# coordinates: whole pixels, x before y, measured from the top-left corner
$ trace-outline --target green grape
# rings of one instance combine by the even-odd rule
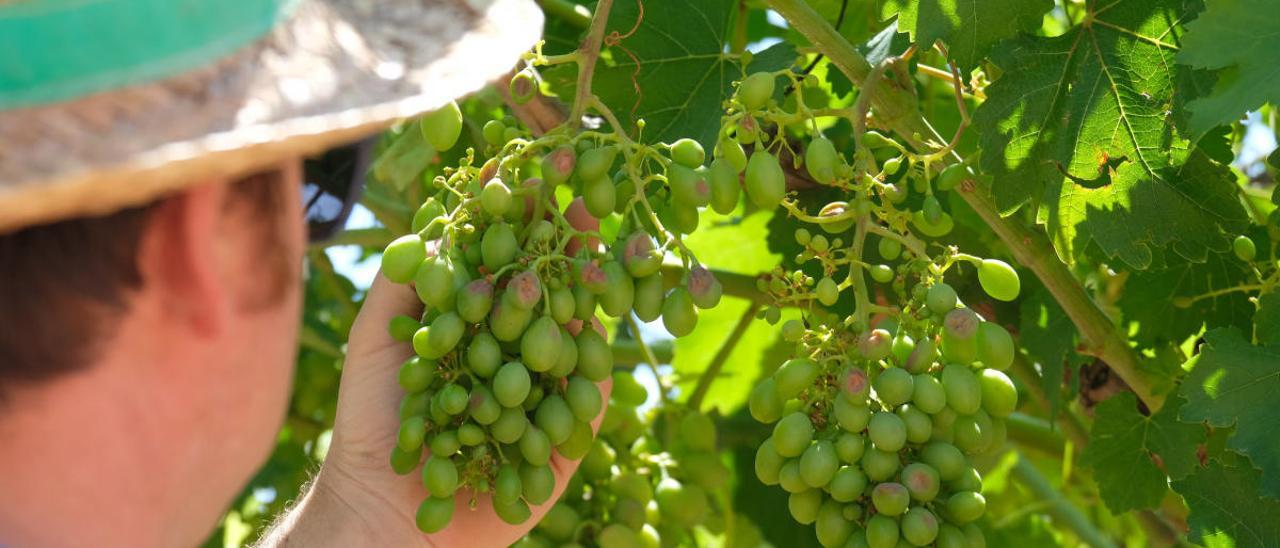
[[[708,509],[708,504],[705,492],[699,487],[695,485],[686,485],[672,478],[668,477],[661,480],[654,491],[654,497],[664,521],[670,520],[671,524],[689,526],[702,521]]]
[[[439,316],[427,327],[422,328],[415,334],[413,342],[414,349],[419,355],[429,359],[437,359],[452,351],[464,334],[465,324],[461,318],[454,312],[447,312]]]
[[[423,484],[432,497],[449,497],[455,492],[458,486],[458,470],[452,460],[438,456],[431,456],[426,459],[423,469]]]
[[[819,253],[826,252],[829,248],[829,243],[827,238],[821,234],[813,236],[810,240],[810,246],[814,251]]]
[[[613,367],[613,359],[612,350],[602,336],[593,329],[585,327],[575,338],[578,349],[578,356],[577,373],[592,382],[599,382],[609,377]]]
[[[1002,372],[992,369],[983,369],[978,377],[981,388],[981,398],[982,408],[993,417],[1002,418],[1009,416],[1017,406],[1017,391],[1011,379]]]
[[[391,465],[394,472],[399,475],[406,475],[412,472],[418,465],[422,455],[421,449],[407,451],[401,450],[398,446],[392,448],[390,460]]]
[[[550,460],[552,443],[545,432],[536,426],[528,426],[524,431],[518,442],[520,452],[526,462],[535,466],[545,466]]]
[[[693,451],[704,451],[708,452],[716,450],[716,427],[711,418],[701,413],[694,411],[685,415],[681,421],[679,428],[681,439],[687,448]]]
[[[813,437],[814,429],[808,417],[802,413],[797,412],[788,415],[780,420],[775,426],[773,433],[774,443],[779,454],[788,457],[799,457],[809,445]]]
[[[534,505],[541,504],[549,500],[553,492],[555,484],[554,474],[549,466],[532,464],[528,461],[518,466],[522,483],[522,491],[524,500]]]
[[[500,217],[511,207],[513,199],[511,189],[500,179],[494,178],[485,183],[480,197],[482,207],[489,216]]]
[[[481,241],[482,262],[489,271],[494,272],[513,261],[518,251],[518,244],[515,233],[507,223],[499,222],[489,227],[485,232]]]
[[[760,382],[752,389],[748,403],[749,411],[753,418],[762,423],[771,423],[781,418],[783,410],[783,400],[780,395],[774,378],[767,378]]]
[[[910,401],[913,395],[913,376],[904,369],[890,367],[883,370],[874,382],[874,387],[878,398],[886,406],[891,408]]]
[[[967,366],[953,364],[946,366],[943,370],[941,380],[946,396],[947,403],[950,408],[963,415],[976,413],[981,407],[982,390],[978,379]]]
[[[614,371],[612,375],[613,383],[611,397],[617,404],[630,407],[636,407],[643,404],[647,400],[648,396],[646,389],[635,378],[629,371]]]
[[[566,183],[573,172],[577,159],[575,150],[570,145],[562,145],[551,152],[542,160],[542,177],[545,182],[553,187]]]
[[[877,484],[872,492],[872,502],[878,512],[883,515],[896,516],[903,514],[906,510],[910,501],[910,494],[902,484],[891,482]]]
[[[482,134],[486,142],[493,146],[500,146],[506,141],[505,137],[506,127],[500,120],[490,120],[482,126]]]
[[[665,212],[666,227],[676,233],[681,234],[690,234],[698,227],[699,221],[699,216],[697,207],[691,204],[680,202],[674,202]]]
[[[982,482],[980,474],[972,466],[966,466],[957,478],[946,482],[947,486],[953,491],[967,491],[980,492],[982,488]]]
[[[903,470],[901,476],[902,482],[910,494],[913,500],[926,503],[932,501],[938,494],[940,487],[940,477],[937,471],[930,465],[920,462],[916,462],[907,465]]]
[[[525,501],[518,499],[508,502],[494,501],[494,509],[497,516],[506,523],[513,525],[518,525],[527,521],[531,516],[531,512],[528,505]]]
[[[946,502],[946,515],[949,521],[961,524],[971,522],[982,516],[985,511],[986,505],[985,498],[979,493],[971,491],[963,491],[953,494]]]
[[[436,364],[430,360],[425,360],[418,356],[413,356],[404,362],[400,368],[397,377],[398,383],[405,392],[412,393],[423,391],[429,387],[435,378]]]
[[[532,271],[525,271],[517,274],[511,278],[503,295],[503,301],[524,310],[532,310],[540,300],[542,296],[542,285],[536,273]]]
[[[765,150],[759,149],[751,154],[746,171],[745,182],[747,195],[755,205],[761,209],[768,211],[772,210],[778,206],[785,194],[785,175],[777,158]]]
[[[633,309],[636,315],[641,321],[650,322],[657,320],[660,316],[664,297],[665,288],[662,276],[650,276],[636,279]]]
[[[993,439],[992,424],[990,417],[983,410],[971,415],[959,415],[954,424],[954,444],[965,453],[976,454],[985,452],[990,446]]]
[[[778,453],[773,443],[772,436],[763,442],[757,449],[755,460],[755,472],[760,481],[766,485],[775,485],[779,483],[779,476],[781,469],[786,461],[785,458]]]
[[[937,548],[968,548],[968,542],[962,531],[958,528],[950,524],[944,522],[939,527],[936,543]]]
[[[718,305],[723,294],[723,286],[715,276],[710,271],[699,265],[695,265],[690,270],[687,284],[687,288],[695,306],[701,309],[710,309]]]
[[[416,210],[411,222],[411,232],[418,233],[426,229],[430,222],[445,215],[446,213],[444,206],[433,197],[428,199]],[[442,226],[438,224],[426,235],[426,239],[437,239],[442,233]]]
[[[1020,291],[1020,281],[1017,273],[1011,266],[1002,261],[994,259],[984,259],[978,268],[978,273],[980,284],[985,292],[993,298],[1002,301],[1011,301],[1017,298]]]
[[[939,478],[946,481],[957,479],[965,470],[967,465],[965,457],[956,447],[948,443],[940,442],[931,442],[924,447],[921,452],[921,459],[935,470]],[[909,485],[911,480],[907,480]]]
[[[654,491],[649,481],[646,477],[640,475],[633,471],[627,470],[620,473],[612,477],[612,490],[620,496],[636,500],[646,505],[654,496]]]
[[[865,490],[868,483],[865,474],[856,466],[842,466],[836,472],[828,485],[828,490],[834,500],[841,502],[851,502],[859,498]]]
[[[935,540],[938,534],[938,520],[930,511],[922,507],[915,507],[908,511],[901,520],[901,533],[906,540],[916,546],[927,546]]]
[[[878,361],[889,356],[892,348],[892,336],[887,330],[878,328],[864,333],[858,340],[858,354],[863,358],[872,361]]]
[[[943,191],[952,191],[968,174],[967,168],[962,164],[950,164],[940,172],[935,180],[937,189]]]
[[[572,292],[575,302],[573,318],[584,321],[589,321],[594,317],[597,304],[597,297],[586,287],[582,285],[578,285],[572,288]]]
[[[423,136],[430,145],[437,151],[445,151],[451,149],[460,137],[463,124],[463,116],[456,102],[450,102],[436,110],[424,115],[420,123],[420,128]]]
[[[898,173],[902,167],[903,160],[902,157],[894,157],[885,161],[882,167],[883,172],[888,175],[894,175]]]
[[[899,458],[896,453],[887,452],[873,448],[865,452],[860,463],[868,478],[878,482],[887,480],[893,477],[898,470],[900,465]]]
[[[675,337],[683,337],[692,332],[697,322],[697,312],[692,298],[687,289],[680,287],[676,287],[666,297],[662,306],[662,316],[663,324],[667,331]]]
[[[403,315],[399,315],[394,317],[390,320],[388,330],[393,339],[400,342],[410,342],[416,331],[422,327],[419,321],[411,317]]]
[[[911,398],[912,403],[920,410],[931,415],[939,412],[946,407],[946,392],[941,382],[935,377],[926,373],[914,375],[913,392]]]
[[[1013,340],[1007,330],[999,325],[992,322],[981,322],[978,328],[977,339],[977,358],[985,367],[1001,371],[1007,370],[1012,364],[1015,352]]]
[[[818,301],[825,306],[831,306],[835,304],[838,298],[839,293],[837,285],[834,280],[828,277],[824,277],[819,280],[815,290]]]
[[[965,525],[961,528],[963,532],[969,547],[972,548],[986,548],[986,542],[981,529],[975,523],[970,523]]]
[[[848,432],[843,432],[837,438],[835,446],[836,453],[840,461],[851,464],[855,463],[863,456],[865,449],[865,442],[862,436]]]
[[[485,434],[484,430],[475,424],[471,423],[467,423],[460,426],[457,432],[457,438],[462,445],[471,446],[478,446],[485,442]]]
[[[510,362],[500,367],[493,380],[493,390],[498,403],[507,408],[513,408],[520,405],[530,393],[531,379],[528,371],[524,365],[518,362]]]
[[[583,458],[588,452],[593,444],[594,436],[590,424],[586,422],[579,421],[574,423],[570,436],[563,442],[556,447],[557,452],[563,457],[570,460],[575,460]]]
[[[891,203],[896,205],[901,204],[909,197],[909,192],[904,185],[896,184],[888,184],[884,191],[885,198]]]
[[[423,261],[413,279],[416,291],[421,301],[437,309],[447,309],[453,297],[454,268],[447,259],[439,257],[432,257]]]
[[[803,322],[796,319],[791,319],[781,325],[780,334],[785,341],[792,342],[797,342],[803,337],[805,330]]]
[[[804,228],[799,228],[794,231],[795,242],[802,246],[807,246],[811,242],[812,236],[808,230]]]
[[[705,153],[702,145],[695,140],[687,138],[680,138],[670,145],[670,153],[672,160],[678,164],[692,168],[701,166],[705,160]]]
[[[402,451],[407,453],[420,449],[423,443],[426,431],[426,425],[423,417],[418,416],[405,419],[401,424],[397,436],[397,448]]]
[[[493,286],[486,279],[478,279],[469,283],[458,292],[456,309],[458,316],[468,323],[479,323],[490,313],[493,303]]]
[[[929,370],[937,357],[936,342],[931,338],[927,338],[918,341],[914,349],[908,357],[903,367],[910,372],[917,374],[923,373]]]
[[[958,415],[953,409],[947,407],[939,412],[931,416],[933,423],[933,440],[951,443],[954,439],[954,422]]]
[[[878,241],[877,249],[880,256],[886,260],[892,260],[896,259],[901,255],[902,245],[898,240],[883,237]]]
[[[502,353],[498,342],[490,333],[482,331],[474,335],[466,353],[467,365],[472,372],[483,378],[491,378],[501,365]]]
[[[489,326],[492,334],[496,340],[504,342],[511,342],[519,339],[532,319],[532,311],[508,302],[512,299],[503,298],[494,306],[489,318]]]
[[[875,515],[868,520],[866,526],[866,536],[870,548],[894,548],[898,545],[899,539],[899,526],[898,521],[890,517],[882,515]]]
[[[744,171],[748,163],[746,154],[742,146],[737,141],[727,137],[722,137],[717,145],[717,150],[720,155],[734,170],[736,174]]]
[[[431,454],[440,457],[450,457],[456,453],[461,447],[461,443],[455,431],[446,430],[438,433],[431,439],[430,448]]]
[[[804,482],[800,473],[799,458],[787,460],[784,464],[779,472],[779,484],[787,493],[797,493],[809,489],[808,485]]]
[[[925,443],[930,440],[932,433],[932,425],[931,418],[925,413],[914,406],[908,404],[902,406],[897,409],[896,413],[903,422],[906,427],[906,437],[908,442],[915,444]]]
[[[610,261],[603,265],[602,269],[605,275],[609,289],[599,296],[599,303],[603,312],[612,317],[621,317],[629,312],[634,302],[634,280],[619,261]]]
[[[775,373],[773,377],[775,382],[778,395],[782,400],[792,399],[804,389],[811,386],[821,371],[817,363],[807,358],[793,358],[783,363]]]
[[[582,475],[590,481],[597,481],[610,477],[610,470],[616,459],[616,453],[610,446],[598,438],[583,458],[579,469]]]
[[[820,183],[829,185],[835,182],[837,164],[840,158],[832,141],[820,136],[810,141],[805,153],[805,162],[806,170],[814,180]]]
[[[550,370],[557,364],[561,347],[560,328],[550,316],[541,316],[532,322],[521,338],[520,347],[523,362],[531,372],[545,372]]]
[[[616,203],[616,188],[611,178],[607,174],[597,178],[584,180],[582,193],[584,204],[590,214],[598,219],[602,219],[613,213]]]
[[[637,231],[626,238],[623,250],[623,261],[629,274],[637,279],[652,276],[661,268],[662,254],[655,249],[650,235],[642,231]]]
[[[567,382],[565,394],[565,399],[573,417],[580,421],[588,422],[596,418],[603,406],[602,397],[599,390],[595,384],[581,376],[571,376]]]
[[[892,268],[887,265],[881,264],[877,265],[872,265],[869,270],[873,280],[880,283],[887,283],[893,280],[895,274]]]
[[[412,280],[426,257],[426,248],[422,238],[415,234],[409,234],[397,238],[387,245],[383,253],[381,261],[381,271],[392,282],[404,284]]]
[[[425,499],[420,505],[416,514],[415,522],[418,528],[425,533],[435,533],[444,529],[451,521],[455,505],[453,498],[449,496],[436,497],[432,496]]]
[[[708,168],[707,179],[710,195],[709,202],[713,211],[723,215],[727,215],[733,212],[739,201],[741,190],[738,171],[729,159],[723,158],[714,159]]]
[[[580,154],[576,167],[578,176],[585,181],[603,178],[607,178],[618,152],[617,148],[610,145],[590,149]]]
[[[579,523],[581,518],[577,511],[566,501],[562,500],[554,505],[548,511],[536,527],[540,531],[552,539],[563,542],[571,540]]]
[[[568,404],[563,397],[557,394],[553,394],[543,399],[539,404],[535,413],[534,422],[545,434],[551,445],[559,445],[569,438],[572,433],[575,421],[575,417]]]
[[[824,502],[819,510],[815,521],[817,538],[824,547],[842,547],[852,534],[854,529],[854,524],[844,518],[842,505],[834,501],[829,500]]]
[[[877,412],[871,418],[868,428],[868,437],[877,449],[887,452],[896,452],[906,444],[906,425],[899,417],[890,412]]]
[[[941,213],[937,222],[930,222],[921,211],[917,211],[912,214],[912,223],[920,233],[933,238],[938,238],[947,235],[954,227],[954,220],[948,213]]]
[[[531,411],[535,410],[537,406],[547,394],[546,390],[542,384],[532,384],[529,394],[519,407],[526,411]]]
[[[936,224],[940,222],[943,212],[941,208],[941,204],[935,196],[930,195],[926,197],[922,207],[922,212],[924,217],[929,223]]]
[[[868,401],[871,386],[866,371],[860,368],[849,368],[841,378],[839,387],[840,389],[839,395],[842,399],[846,399],[850,403],[865,406]]]
[[[567,287],[562,286],[548,290],[548,295],[552,318],[556,323],[564,325],[573,319],[576,303],[571,289]]]
[[[800,460],[800,469],[801,477],[805,483],[811,487],[818,488],[825,487],[831,480],[839,465],[839,460],[836,454],[834,446],[830,441],[821,440],[812,444],[803,453]]]
[[[641,540],[635,531],[623,524],[619,523],[613,523],[607,525],[601,529],[596,538],[596,544],[603,547],[632,548],[641,548]]]
[[[940,345],[942,356],[951,362],[966,365],[972,364],[977,358],[977,342],[976,337],[980,320],[972,310],[965,308],[959,308],[948,312],[944,318]]]
[[[434,393],[427,391],[418,393],[407,395],[402,399],[399,410],[399,418],[402,420],[412,416],[424,416],[428,411],[429,402]]]
[[[834,414],[837,422],[844,431],[855,433],[860,432],[868,426],[872,414],[866,405],[861,405],[850,402],[843,394],[835,399],[834,408]]]
[[[467,408],[470,396],[466,389],[460,385],[452,382],[439,391],[436,396],[441,405],[441,409],[450,415],[457,415]]]
[[[749,111],[759,110],[765,106],[774,94],[775,78],[773,74],[765,72],[757,72],[749,75],[741,82],[738,92],[738,97],[743,106]]]
[[[861,138],[861,144],[867,148],[876,149],[888,147],[892,146],[892,141],[877,131],[872,130],[864,132]]]
[[[1252,262],[1256,257],[1257,252],[1255,243],[1252,239],[1245,235],[1240,235],[1234,239],[1232,245],[1234,254],[1241,260],[1247,262]]]
[[[576,368],[578,360],[578,352],[575,340],[564,327],[557,326],[557,330],[561,339],[557,362],[555,366],[546,373],[549,375],[556,378],[564,378],[571,374]]]
[[[822,491],[818,489],[807,489],[807,490],[790,494],[788,501],[789,510],[792,516],[798,523],[806,525],[813,524],[815,521],[822,502]]]

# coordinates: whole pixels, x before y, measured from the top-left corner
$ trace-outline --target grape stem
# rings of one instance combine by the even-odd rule
[[[581,125],[582,119],[589,102],[594,98],[591,87],[595,65],[599,57],[609,14],[614,0],[599,0],[593,13],[588,33],[578,51],[582,55],[578,60],[578,75],[576,91],[568,119],[568,124],[575,129]]]
[[[958,193],[992,229],[1006,245],[1017,261],[1035,273],[1079,329],[1082,338],[1126,383],[1153,413],[1162,406],[1165,394],[1157,393],[1154,382],[1142,371],[1137,354],[1128,344],[1123,333],[1090,297],[1068,267],[1057,258],[1056,252],[1044,234],[1002,216],[986,189],[980,189],[972,178],[962,182]],[[862,82],[874,69],[861,54],[823,18],[802,0],[769,0],[769,5],[831,60],[851,81]],[[908,88],[896,93],[877,93],[869,99],[880,114],[878,118],[914,147],[921,150],[932,148],[925,139],[931,138],[941,141],[933,127],[920,114],[915,97]],[[944,161],[957,162],[963,160],[953,151]]]

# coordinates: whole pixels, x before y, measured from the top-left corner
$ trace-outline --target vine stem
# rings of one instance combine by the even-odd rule
[[[608,18],[614,0],[599,0],[593,14],[588,33],[579,50],[581,54],[578,64],[579,70],[575,95],[568,119],[569,124],[576,129],[581,123],[583,114],[592,95],[591,86],[595,66],[600,54]]]
[[[1154,414],[1164,403],[1164,394],[1156,393],[1154,383],[1141,370],[1137,354],[1128,344],[1123,334],[1093,301],[1065,264],[1061,262],[1046,236],[1022,224],[1003,217],[987,192],[980,192],[975,182],[971,179],[963,182],[957,193],[991,228],[1010,250],[1017,261],[1034,272],[1078,328],[1083,339],[1110,368],[1117,373]],[[863,82],[874,69],[855,48],[803,0],[769,0],[769,5],[832,61],[852,82]],[[933,148],[927,139],[942,142],[936,131],[920,114],[911,89],[882,87],[870,98],[879,120],[919,151]],[[959,162],[960,157],[954,153],[943,161]]]
[[[1030,490],[1047,503],[1046,511],[1053,515],[1074,532],[1086,545],[1103,548],[1115,548],[1115,545],[1109,537],[1097,530],[1081,510],[1075,506],[1051,485],[1049,481],[1035,467],[1026,457],[1019,453],[1016,457],[1016,462],[1011,471],[1012,475]]]
[[[688,403],[689,407],[695,410],[700,409],[702,402],[730,355],[752,323],[756,314],[762,306],[756,302],[752,302],[747,308],[735,326],[706,367],[689,398]]]

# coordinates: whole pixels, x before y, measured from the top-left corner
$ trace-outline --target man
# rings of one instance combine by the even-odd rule
[[[358,138],[475,89],[510,68],[519,53],[531,46],[541,27],[540,12],[526,0],[428,0],[376,3],[360,0],[243,1],[197,0],[170,3],[139,0],[104,0],[73,9],[53,9],[49,0],[0,2],[0,495],[0,546],[190,546],[204,539],[243,484],[269,454],[288,401],[300,307],[299,271],[306,242],[300,195],[302,156]],[[429,537],[416,530],[413,514],[425,493],[417,482],[393,474],[386,460],[398,426],[395,370],[411,351],[385,334],[390,317],[421,311],[412,290],[378,277],[350,334],[331,450],[307,492],[264,539],[266,545],[332,546],[505,545],[515,540],[547,510],[544,504],[523,527],[507,526],[487,510],[458,512],[448,530]],[[556,461],[559,493],[577,463]]]

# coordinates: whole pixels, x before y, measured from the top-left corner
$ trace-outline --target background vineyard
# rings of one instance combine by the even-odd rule
[[[639,139],[653,142],[691,136],[713,149],[724,102],[746,70],[807,69],[822,85],[799,90],[808,105],[853,108],[865,83],[848,78],[911,51],[911,59],[890,64],[872,107],[872,126],[910,142],[959,133],[956,150],[977,168],[983,188],[940,196],[957,227],[942,240],[978,256],[1003,258],[1019,268],[1023,286],[1019,300],[1003,304],[984,298],[971,267],[947,278],[963,299],[1016,335],[1020,351],[1011,373],[1020,388],[1020,409],[1008,420],[1008,446],[977,461],[989,510],[981,522],[991,546],[1199,544],[1217,546],[1280,546],[1280,446],[1272,428],[1280,409],[1273,401],[1280,378],[1280,298],[1275,295],[1279,153],[1274,153],[1280,86],[1274,52],[1280,50],[1280,4],[1272,0],[919,1],[800,0],[617,0],[608,23],[614,37],[595,73],[593,89]],[[304,324],[289,415],[271,459],[247,487],[207,545],[235,546],[252,540],[301,489],[326,453],[346,338],[383,245],[407,229],[428,182],[469,147],[483,148],[482,125],[505,117],[539,132],[564,120],[576,75],[571,65],[541,72],[545,96],[523,106],[510,103],[504,86],[489,88],[461,103],[466,122],[459,147],[437,154],[412,120],[383,135],[352,229],[308,252]],[[744,204],[730,217],[706,215],[685,242],[723,281],[727,294],[720,306],[702,313],[695,333],[672,343],[660,330],[609,325],[617,361],[651,387],[650,404],[665,398],[692,402],[716,418],[722,459],[734,471],[727,494],[734,510],[734,532],[699,531],[700,544],[816,546],[813,532],[789,518],[785,491],[761,485],[753,470],[755,448],[770,432],[746,413],[747,397],[791,352],[775,326],[754,318],[769,302],[752,278],[799,254],[795,219]],[[581,41],[593,5],[546,0],[545,54],[571,53]],[[812,210],[841,196],[810,181],[800,168],[789,174],[789,185]],[[822,132],[842,150],[853,150],[850,123],[825,121]],[[1231,248],[1240,233],[1256,242],[1257,260],[1243,262]],[[636,337],[648,339],[662,364],[645,364]],[[959,109],[948,62],[967,77]],[[820,27],[831,28],[853,48],[813,38]]]

